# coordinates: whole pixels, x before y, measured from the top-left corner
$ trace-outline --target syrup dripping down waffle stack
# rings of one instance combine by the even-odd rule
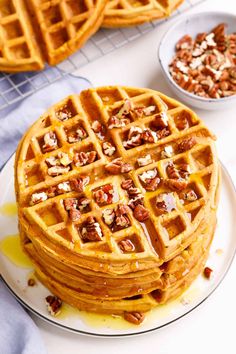
[[[136,316],[181,294],[201,272],[206,261],[215,229],[220,179],[219,167],[213,136],[196,114],[184,105],[153,90],[116,86],[85,90],[79,95],[72,95],[50,108],[26,133],[18,147],[15,164],[15,188],[18,205],[19,223],[22,246],[34,263],[38,278],[56,295],[66,302],[81,309],[100,313],[123,314],[136,318],[138,324],[140,317]]]

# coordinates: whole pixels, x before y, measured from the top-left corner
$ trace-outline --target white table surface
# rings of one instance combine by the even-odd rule
[[[236,301],[236,259],[235,259],[228,274],[219,288],[201,305],[195,310],[177,322],[157,331],[144,335],[128,338],[119,338],[115,339],[86,337],[61,330],[33,316],[33,318],[38,326],[45,342],[49,354],[90,354],[94,353],[99,354],[110,353],[114,354],[145,353],[165,354],[174,353],[236,353],[235,337]],[[157,50],[159,42],[163,34],[176,19],[166,22],[149,33],[116,51],[80,69],[76,74],[86,77],[96,86],[111,84],[119,84],[157,89],[168,95],[172,95],[163,78],[157,60]],[[206,123],[218,137],[217,144],[219,157],[228,169],[236,185],[236,105],[229,107],[227,111],[210,111],[196,110]],[[205,10],[227,11],[236,14],[236,0],[208,0],[196,7],[190,12],[207,11]]]

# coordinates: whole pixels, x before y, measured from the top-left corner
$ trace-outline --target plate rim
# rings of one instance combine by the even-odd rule
[[[76,329],[55,321],[47,317],[40,313],[29,305],[17,295],[0,273],[0,278],[3,282],[10,292],[18,302],[35,315],[44,321],[50,324],[62,329],[76,334],[88,336],[92,337],[111,338],[131,337],[141,335],[143,335],[147,333],[156,331],[164,327],[166,327],[178,321],[189,314],[196,309],[201,305],[216,291],[223,281],[227,275],[235,258],[236,254],[236,243],[235,245],[233,253],[230,258],[227,266],[219,280],[209,293],[202,300],[198,302],[191,308],[185,312],[181,315],[167,322],[156,327],[131,333],[119,333],[115,334],[101,333],[88,332],[88,331]],[[230,183],[231,187],[234,191],[234,197],[236,197],[236,186],[228,170],[225,165],[218,158],[221,168],[226,175]],[[8,165],[14,157],[15,151],[5,163],[0,171],[0,177],[1,177]]]

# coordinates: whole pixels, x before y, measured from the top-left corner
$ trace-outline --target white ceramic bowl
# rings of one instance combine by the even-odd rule
[[[227,23],[227,33],[231,33],[236,32],[236,16],[228,13],[212,12],[204,12],[202,13],[191,14],[173,24],[163,37],[160,44],[158,54],[160,64],[164,75],[170,87],[178,97],[182,101],[189,105],[202,109],[211,110],[224,109],[229,108],[232,104],[236,104],[236,95],[215,99],[210,99],[201,97],[186,91],[176,84],[169,72],[169,66],[175,53],[175,45],[180,38],[186,34],[190,35],[194,38],[199,32],[208,32],[220,23]]]

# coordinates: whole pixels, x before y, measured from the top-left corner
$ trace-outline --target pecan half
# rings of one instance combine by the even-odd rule
[[[134,324],[138,325],[144,321],[145,317],[145,315],[143,313],[139,312],[126,312],[125,310],[124,314],[124,318],[125,320]]]
[[[135,247],[131,240],[127,239],[125,240],[121,240],[118,244],[122,252],[124,253],[128,252],[127,253],[135,251]]]
[[[185,139],[181,141],[178,145],[178,149],[180,152],[184,152],[191,149],[196,143],[197,143],[195,138],[194,137],[190,137],[190,138]]]
[[[52,316],[57,316],[60,312],[62,304],[62,303],[61,299],[56,296],[50,295],[45,298],[48,311]]]
[[[134,209],[134,216],[139,222],[143,222],[149,218],[149,211],[142,205],[138,204]]]
[[[128,163],[123,162],[122,158],[117,158],[115,159],[105,166],[106,171],[107,171],[112,174],[114,174],[127,173],[133,169],[132,165],[131,165]]]

